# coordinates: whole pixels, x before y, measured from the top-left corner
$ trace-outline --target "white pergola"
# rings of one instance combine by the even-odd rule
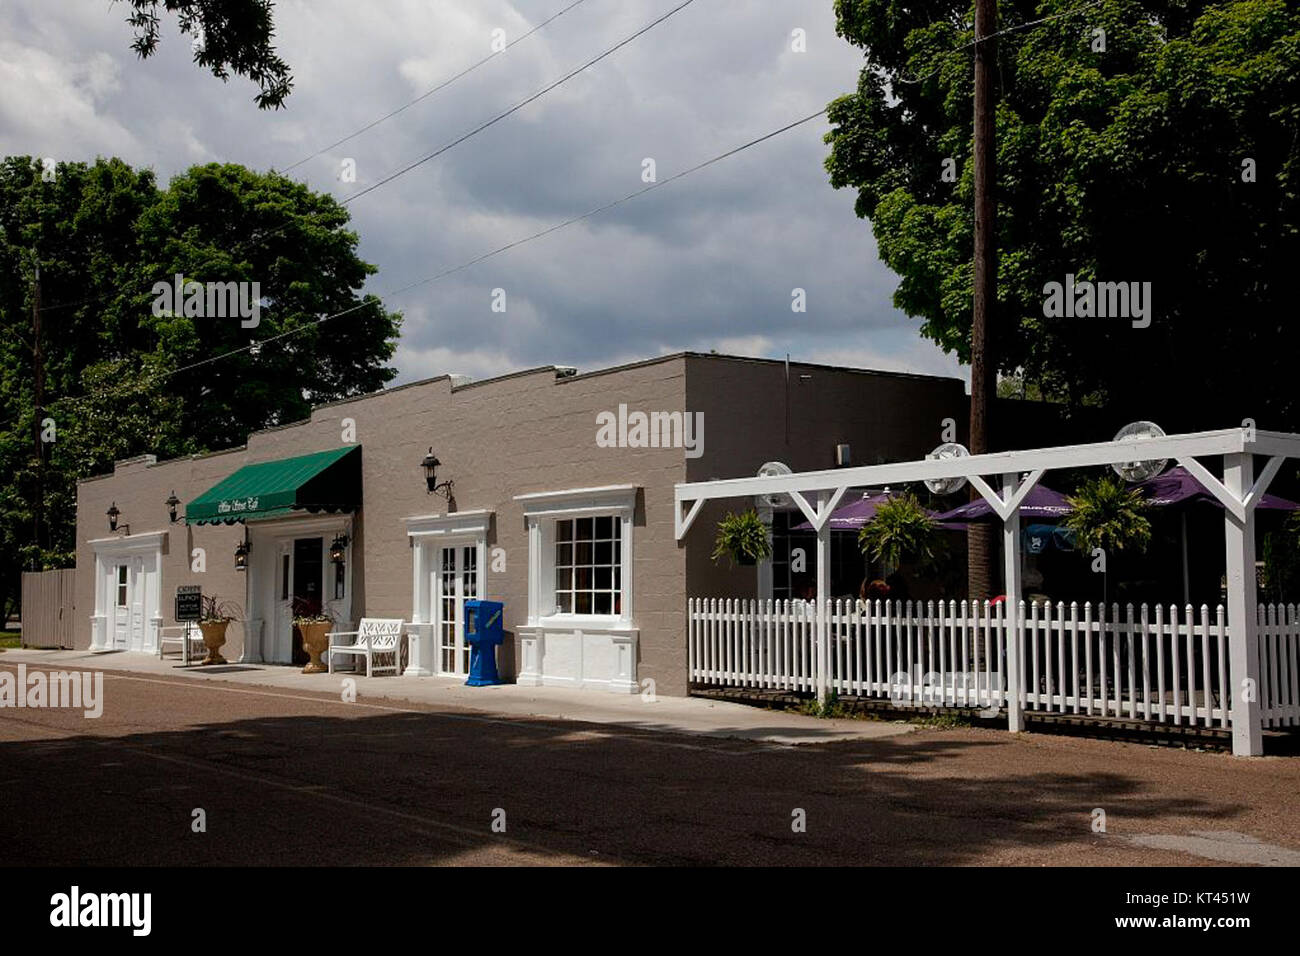
[[[1230,673],[1235,677],[1230,706],[1234,755],[1262,755],[1262,737],[1256,607],[1255,548],[1255,507],[1286,459],[1300,457],[1300,435],[1245,427],[1156,437],[834,469],[781,475],[680,483],[675,486],[675,533],[679,542],[687,534],[705,502],[717,499],[777,494],[789,495],[816,530],[818,545],[817,577],[818,647],[827,648],[830,550],[830,517],[849,488],[898,484],[944,478],[967,478],[1000,517],[1003,525],[1005,615],[1009,635],[1018,633],[1021,595],[1019,505],[1048,470],[1107,465],[1140,460],[1173,459],[1189,470],[1224,506]],[[1006,670],[1009,731],[1023,730],[1018,640],[1008,640]],[[1222,455],[1224,477],[1220,481],[1197,459]],[[1256,478],[1254,457],[1258,454],[1267,460]]]

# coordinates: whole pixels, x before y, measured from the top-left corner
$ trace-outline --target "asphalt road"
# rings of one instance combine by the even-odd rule
[[[1293,862],[1300,850],[1300,758],[1254,759],[1110,742],[976,730],[932,730],[876,740],[794,747],[559,721],[500,717],[384,701],[345,703],[339,697],[106,671],[104,716],[87,720],[79,711],[0,708],[0,865],[265,865],[298,864],[1202,865],[1227,862]],[[196,808],[206,815],[206,833],[191,829]],[[1106,833],[1094,832],[1095,809],[1105,810]],[[806,832],[791,827],[798,809],[805,814]]]

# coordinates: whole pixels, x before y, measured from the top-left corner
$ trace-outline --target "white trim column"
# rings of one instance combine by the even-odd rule
[[[1006,628],[1006,653],[1004,678],[1007,696],[1008,731],[1013,732],[1023,731],[1023,718],[1021,702],[1019,605],[1021,600],[1020,514],[1018,504],[1003,520],[1004,558],[1004,613]],[[1007,473],[1002,476],[1003,499],[1009,504],[1015,500],[1018,482],[1017,473]]]
[[[411,619],[407,628],[409,656],[408,665],[403,676],[433,676],[433,648],[434,640],[432,620],[426,620],[429,616],[426,611],[429,607],[429,578],[426,558],[428,550],[420,540],[411,538],[413,569],[412,594],[413,598]]]
[[[818,660],[817,681],[817,694],[819,703],[825,703],[829,695],[830,676],[829,625],[828,621],[831,553],[831,530],[829,521],[830,501],[830,491],[818,491],[817,515],[820,522],[817,528],[817,649]]]
[[[1243,519],[1225,510],[1225,531],[1229,656],[1232,743],[1234,756],[1262,756],[1261,691],[1257,621],[1257,604],[1255,562],[1255,531],[1254,508],[1247,507]],[[1253,459],[1250,453],[1224,455],[1224,486],[1239,501],[1244,500],[1253,487]]]

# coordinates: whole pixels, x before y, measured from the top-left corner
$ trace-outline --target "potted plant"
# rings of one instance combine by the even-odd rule
[[[1103,558],[1130,548],[1145,552],[1152,535],[1151,523],[1144,513],[1147,503],[1140,490],[1127,488],[1117,477],[1107,475],[1100,478],[1084,480],[1068,502],[1072,509],[1061,522],[1074,535],[1078,549],[1090,558],[1098,557],[1094,552],[1100,548]],[[1107,599],[1109,562],[1103,562],[1103,604]]]
[[[309,656],[309,661],[301,670],[305,674],[326,672],[328,668],[321,660],[321,655],[327,651],[334,618],[315,601],[295,600],[294,605],[293,626],[297,628],[301,636],[303,648]]]
[[[734,564],[751,565],[770,556],[771,550],[767,527],[759,517],[756,510],[752,508],[738,514],[729,512],[718,524],[714,550],[712,557],[715,562],[726,555]]]
[[[913,561],[922,568],[931,568],[938,562],[940,555],[939,529],[931,514],[922,506],[914,494],[909,491],[896,495],[879,505],[872,520],[861,528],[858,535],[858,544],[863,554],[886,565],[886,582],[894,579],[894,572],[904,560]],[[887,584],[886,593],[897,592],[894,597],[906,599],[906,583],[899,573],[895,584]]]
[[[200,618],[198,623],[208,654],[199,664],[203,665],[222,664],[228,663],[219,651],[226,642],[226,633],[229,623],[236,618],[239,612],[238,607],[228,602],[221,601],[215,596],[202,596]]]

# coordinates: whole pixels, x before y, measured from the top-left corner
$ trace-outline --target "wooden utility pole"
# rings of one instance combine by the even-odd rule
[[[34,413],[33,428],[34,450],[36,456],[34,478],[35,491],[33,502],[33,543],[38,555],[41,543],[41,522],[43,506],[43,485],[44,445],[42,436],[44,377],[41,318],[41,282],[38,258],[35,264],[32,303],[33,343],[33,367]],[[40,570],[38,557],[33,557],[34,570]]]
[[[996,32],[997,0],[975,0],[974,138],[974,228],[973,307],[971,341],[971,391],[969,433],[969,449],[973,455],[989,451],[989,406],[996,389],[996,359],[989,350],[990,329],[995,319],[997,259],[995,230],[996,208],[994,196],[995,176],[995,109],[993,83],[996,55],[996,40],[989,36]],[[986,599],[992,595],[992,573],[994,538],[992,526],[974,523],[968,535],[968,582],[971,599]]]

